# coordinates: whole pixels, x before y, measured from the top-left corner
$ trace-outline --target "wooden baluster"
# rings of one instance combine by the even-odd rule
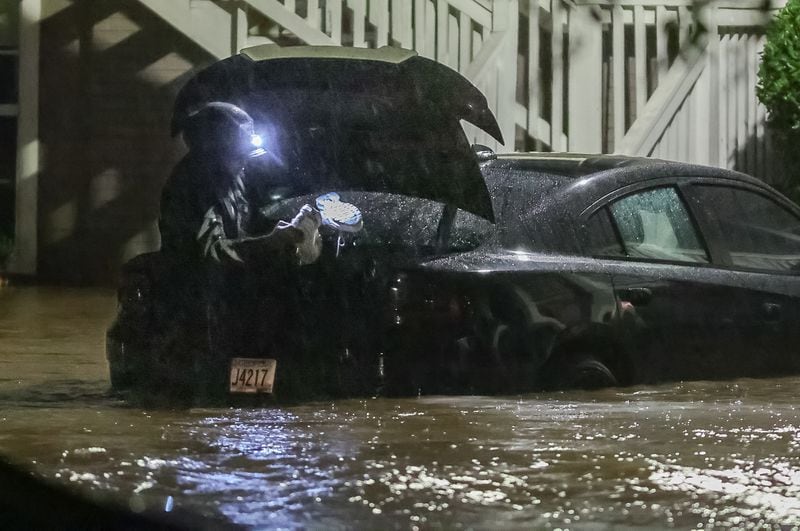
[[[732,58],[735,61],[733,81],[735,88],[734,92],[736,95],[736,111],[735,148],[736,156],[734,168],[746,171],[746,158],[748,102],[747,73],[748,59],[745,55],[748,50],[747,45],[748,36],[744,33],[739,33],[735,41],[735,53]]]
[[[755,136],[757,140],[756,158],[754,176],[767,180],[767,182],[774,182],[774,179],[770,179],[771,175],[767,173],[767,153],[768,147],[765,135],[766,109],[763,105],[757,103],[756,107]],[[766,38],[764,35],[758,35],[756,46],[758,57],[763,50]]]
[[[724,131],[726,131],[726,115],[723,111],[723,103],[727,92],[726,67],[724,59],[724,38],[721,40],[719,35],[715,8],[711,7],[708,11],[711,15],[707,21],[708,50],[709,56],[709,119],[704,130],[708,131],[709,164],[723,166],[727,158],[726,152],[726,141]]]
[[[310,26],[316,29],[320,29],[321,25],[320,17],[319,4],[319,0],[307,0],[307,21]]]
[[[747,61],[747,70],[746,83],[748,90],[748,94],[747,98],[748,104],[747,131],[747,137],[748,141],[747,146],[746,169],[747,173],[753,174],[757,171],[756,158],[756,152],[757,138],[756,129],[758,100],[756,95],[756,91],[758,66],[758,62],[757,34],[747,35],[747,47],[746,51]]]
[[[247,42],[248,38],[248,22],[246,6],[241,4],[234,8],[232,15],[232,34],[231,38],[232,50],[232,54],[237,54],[239,51],[248,46]]]
[[[389,11],[388,0],[372,0],[370,7],[371,11],[374,8],[377,12],[375,17],[375,24],[377,33],[376,38],[376,43],[377,47],[380,47],[388,45],[389,24]]]
[[[397,17],[400,21],[399,25],[400,31],[396,34],[395,39],[403,48],[410,49],[414,48],[413,8],[411,0],[395,0],[396,2],[392,16]]]
[[[481,27],[477,30],[472,32],[472,60],[476,57],[480,50],[482,46],[484,41],[483,34],[483,27]]]
[[[657,84],[661,82],[668,71],[669,65],[667,42],[668,35],[666,31],[667,19],[667,9],[662,6],[657,6],[655,12],[656,47],[657,75]]]
[[[436,59],[437,37],[437,27],[436,6],[433,2],[436,0],[426,0],[425,5],[425,22],[426,44],[425,56],[432,59]]]
[[[414,36],[414,47],[420,55],[425,55],[426,47],[426,5],[428,0],[415,0],[414,9],[414,24],[413,28]]]
[[[731,111],[735,112],[735,108],[730,105],[729,90],[730,92],[729,82],[730,78],[729,69],[729,58],[731,54],[731,36],[728,34],[721,36],[720,40],[719,61],[719,92],[717,96],[719,100],[719,128],[715,137],[719,139],[719,158],[714,164],[724,168],[728,168],[728,155],[729,151],[728,140],[731,128],[729,124],[733,121],[731,115]]]
[[[562,151],[564,147],[561,140],[563,129],[563,98],[564,94],[563,79],[563,42],[562,9],[561,0],[551,0],[551,8],[552,28],[551,39],[552,61],[552,74],[551,91],[552,95],[551,120],[551,137],[550,142],[552,151]]]
[[[590,153],[600,153],[603,148],[602,106],[602,27],[592,11],[592,6],[580,5],[571,8],[568,19],[569,35],[568,109],[569,150]]]
[[[353,13],[353,47],[367,47],[365,28],[367,12],[366,9],[366,0],[349,0]]]
[[[527,130],[529,135],[535,140],[535,150],[540,151],[542,148],[538,124],[540,116],[540,64],[539,60],[540,48],[540,11],[539,0],[528,0],[528,56],[527,60],[528,78]]]
[[[390,40],[398,43],[401,47],[406,48],[408,47],[405,42],[404,30],[405,22],[405,14],[404,5],[410,5],[409,1],[395,0],[390,0]]]
[[[458,33],[459,37],[458,50],[458,68],[459,72],[463,73],[470,62],[472,57],[471,46],[471,28],[472,24],[471,19],[467,14],[462,11],[459,12]]]
[[[687,6],[678,6],[679,46],[682,51],[689,41],[691,29],[691,24],[693,23],[691,14]]]
[[[342,39],[342,0],[327,0],[326,4],[329,18],[329,32],[332,39],[336,44],[341,45]]]
[[[614,136],[614,150],[618,149],[626,132],[626,118],[625,95],[626,88],[625,69],[624,29],[625,31],[624,11],[621,6],[616,5],[612,7],[612,81],[614,114],[613,118]]]
[[[446,64],[453,69],[458,71],[460,34],[459,25],[459,17],[453,14],[448,9],[447,16],[447,60]]]
[[[637,4],[634,8],[633,22],[634,26],[634,38],[635,104],[636,119],[640,116],[648,98],[647,85],[646,48],[646,32],[644,7]]]
[[[731,169],[737,165],[738,148],[739,112],[739,94],[738,89],[739,63],[738,51],[739,47],[739,35],[735,33],[731,33],[729,39],[727,52],[725,56],[727,63],[727,78],[728,87],[726,93],[728,115],[727,152],[729,156],[724,167]]]
[[[674,130],[675,160],[684,162],[688,162],[688,147],[686,140],[689,136],[689,131],[688,122],[689,98],[687,97],[677,111],[677,114],[673,121],[670,128]]]
[[[697,130],[695,126],[697,113],[696,104],[698,96],[702,90],[700,87],[700,78],[695,85],[695,88],[691,91],[684,104],[686,111],[686,134],[682,140],[684,143],[688,161],[696,163],[697,159]]]
[[[292,13],[296,13],[296,0],[284,0],[284,5],[286,9]]]
[[[447,0],[436,0],[436,60],[441,63],[448,64],[448,52],[447,48],[448,42],[448,32],[449,12]]]

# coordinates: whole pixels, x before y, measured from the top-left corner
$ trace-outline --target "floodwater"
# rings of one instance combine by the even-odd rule
[[[195,409],[187,411],[152,411],[129,407],[109,396],[103,333],[115,310],[111,291],[28,288],[0,288],[0,453],[56,482],[95,496],[100,493],[136,510],[171,506],[255,528],[578,528],[583,529],[732,527],[737,528],[800,526],[800,412],[797,407],[800,378],[683,383],[627,389],[501,397],[436,397],[334,401],[268,409]]]

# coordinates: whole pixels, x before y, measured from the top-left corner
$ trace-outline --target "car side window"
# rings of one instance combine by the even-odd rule
[[[627,196],[611,204],[610,209],[623,243],[625,253],[628,257],[695,263],[709,263],[709,256],[703,245],[688,211],[674,188],[664,187],[637,193]]]
[[[695,185],[694,190],[708,218],[717,225],[719,236],[729,253],[733,265],[740,268],[770,271],[800,271],[800,219],[788,210],[772,200],[760,194],[743,189],[724,186],[704,185]]]
[[[615,257],[626,256],[624,249],[615,231],[611,217],[607,208],[602,208],[593,214],[589,219],[586,226],[586,235],[588,240],[589,250],[592,256],[607,257]]]

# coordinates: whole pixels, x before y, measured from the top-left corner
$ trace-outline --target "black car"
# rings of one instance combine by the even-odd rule
[[[281,272],[271,300],[293,318],[248,331],[255,336],[275,335],[268,351],[254,351],[245,358],[218,361],[210,347],[198,355],[180,355],[181,338],[214,336],[207,321],[190,330],[177,330],[162,302],[169,288],[158,253],[136,257],[124,270],[118,318],[107,333],[112,386],[121,392],[181,388],[186,393],[221,399],[267,395],[292,399],[348,395],[442,393],[513,393],[539,389],[628,385],[680,379],[712,379],[800,372],[800,209],[764,183],[736,172],[671,162],[615,156],[540,153],[496,155],[486,148],[471,149],[459,122],[466,119],[500,140],[500,132],[482,94],[454,71],[407,51],[330,48],[256,48],[211,66],[188,83],[176,101],[175,124],[202,101],[231,100],[253,115],[274,154],[266,164],[249,170],[264,206],[261,212],[265,229],[288,217],[323,193],[335,192],[362,211],[364,229],[355,234],[325,232],[325,249],[319,262]],[[209,370],[216,374],[212,390],[193,388]]]

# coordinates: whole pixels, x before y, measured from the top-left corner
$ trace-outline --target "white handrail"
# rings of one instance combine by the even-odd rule
[[[627,132],[620,145],[615,148],[616,153],[637,156],[649,156],[674,116],[687,97],[705,67],[706,52],[707,42],[687,50],[684,57],[679,57],[672,66],[667,75],[647,102],[640,114]]]

